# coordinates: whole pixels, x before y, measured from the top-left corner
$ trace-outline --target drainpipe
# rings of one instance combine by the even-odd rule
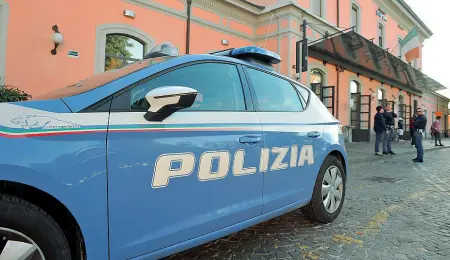
[[[340,27],[340,0],[337,0],[337,27]]]
[[[337,81],[336,86],[337,90],[336,97],[336,118],[339,119],[339,104],[340,82],[340,76],[341,70],[340,66],[336,66],[337,76]]]
[[[192,0],[187,0],[187,20],[186,37],[186,54],[189,54],[190,44],[190,26],[191,14],[191,10]]]
[[[339,105],[340,81],[340,75],[341,69],[337,66],[336,65],[337,77],[337,89],[336,93],[337,97],[336,102],[336,118],[339,119]],[[337,26],[339,30],[340,24],[340,0],[337,0]]]

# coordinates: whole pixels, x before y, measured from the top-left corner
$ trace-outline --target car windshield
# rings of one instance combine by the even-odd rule
[[[91,76],[74,84],[70,85],[66,87],[55,90],[40,96],[36,98],[37,100],[52,99],[62,98],[76,95],[87,92],[94,89],[98,88],[104,85],[120,78],[124,76],[155,64],[163,62],[174,57],[166,56],[164,57],[159,57],[136,62],[121,68],[107,71],[96,75]]]

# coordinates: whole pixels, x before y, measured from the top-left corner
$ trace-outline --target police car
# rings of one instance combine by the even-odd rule
[[[323,223],[333,222],[340,212],[344,202],[347,171],[347,159],[340,125],[314,93],[297,82],[275,72],[273,67],[281,61],[277,54],[258,47],[235,48],[210,54],[178,56],[177,49],[167,42],[156,47],[145,59],[122,68],[95,75],[75,84],[26,102],[0,103],[0,259],[155,259],[167,256],[224,236],[299,208],[311,219]]]

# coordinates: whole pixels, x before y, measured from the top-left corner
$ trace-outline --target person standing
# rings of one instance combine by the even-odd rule
[[[424,154],[423,146],[422,143],[423,137],[425,133],[425,129],[427,124],[427,119],[422,113],[422,112],[421,108],[417,108],[417,117],[413,123],[414,127],[415,144],[417,151],[417,157],[412,161],[417,162],[423,162]]]
[[[395,118],[398,116],[392,111],[392,107],[389,103],[384,110],[383,116],[385,120],[386,130],[386,134],[384,135],[383,142],[383,154],[390,154],[395,155],[395,154],[392,150],[392,135],[394,130]]]
[[[415,146],[415,139],[414,124],[415,119],[416,121],[417,115],[415,112],[414,114],[410,120],[410,130],[411,142],[411,146]]]
[[[441,117],[437,115],[435,123],[433,121],[432,128],[435,139],[435,146],[439,146],[444,146],[441,141],[441,136],[440,121]],[[439,145],[438,144],[438,139],[439,141]]]
[[[383,155],[380,151],[380,142],[382,142],[384,133],[386,132],[385,120],[383,114],[384,110],[381,106],[377,106],[376,109],[377,113],[374,117],[374,130],[376,134],[375,149],[375,155],[381,156]]]

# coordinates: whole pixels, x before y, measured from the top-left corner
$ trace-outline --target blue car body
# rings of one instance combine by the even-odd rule
[[[243,71],[247,68],[262,68],[252,63],[233,58],[211,55],[189,55],[169,59],[146,66],[83,93],[65,97],[16,103],[0,103],[0,180],[18,183],[33,187],[50,195],[65,205],[77,222],[83,236],[88,259],[151,259],[164,257],[243,229],[305,205],[310,201],[317,175],[324,160],[330,153],[337,152],[341,154],[347,170],[347,158],[339,123],[315,95],[310,91],[305,110],[301,112],[282,113],[276,112],[259,113],[250,96],[252,84]],[[91,109],[93,105],[150,76],[181,65],[201,62],[219,62],[235,64],[239,70],[247,104],[247,112],[178,111],[162,122],[148,122],[143,117],[144,112],[126,112]],[[167,165],[168,161],[171,169],[193,168],[176,178],[167,177],[162,169],[157,177],[158,165]],[[204,172],[202,159],[220,157],[220,163],[211,167],[210,172],[227,172],[216,178]],[[304,148],[315,153],[301,163],[298,158]],[[307,135],[312,132],[319,133],[318,139]],[[277,74],[281,78],[294,82],[287,78]]]

